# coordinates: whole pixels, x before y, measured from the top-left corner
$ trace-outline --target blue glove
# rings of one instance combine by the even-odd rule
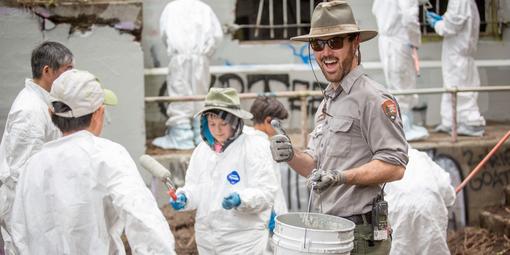
[[[427,11],[426,13],[427,17],[427,21],[429,25],[433,28],[434,28],[436,23],[439,21],[443,20],[443,17],[433,12]]]
[[[229,210],[233,208],[238,207],[241,203],[240,197],[238,193],[237,192],[233,192],[228,196],[223,199],[222,206],[224,209]]]
[[[184,193],[181,193],[177,194],[177,200],[174,201],[171,197],[169,200],[170,205],[177,211],[182,209],[185,207],[187,200],[187,199]]]
[[[276,214],[274,210],[272,210],[271,213],[268,225],[269,230],[272,235],[275,227],[275,220]]]

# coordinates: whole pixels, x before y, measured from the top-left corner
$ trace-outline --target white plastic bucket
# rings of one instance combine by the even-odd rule
[[[340,217],[317,213],[298,212],[294,213],[283,214],[276,217],[276,223],[272,240],[274,247],[274,255],[313,254],[326,254],[349,255],[353,248],[354,232],[355,224],[351,221]],[[306,241],[305,238],[305,230],[306,232]]]

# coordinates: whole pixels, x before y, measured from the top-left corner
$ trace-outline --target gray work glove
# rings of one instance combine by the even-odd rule
[[[273,119],[271,122],[271,124],[276,131],[277,134],[270,138],[270,147],[273,159],[277,162],[286,162],[292,159],[294,154],[292,145],[290,139],[285,132],[281,127],[279,120]]]
[[[327,171],[316,169],[314,169],[310,175],[307,180],[307,185],[309,189],[313,189],[316,193],[321,193],[330,187],[334,185],[339,185],[345,183],[345,175],[342,171],[334,170]]]

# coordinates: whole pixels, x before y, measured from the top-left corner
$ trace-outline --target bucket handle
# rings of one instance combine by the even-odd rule
[[[314,191],[313,191],[316,185],[316,181],[311,184],[311,187],[308,204],[307,210],[307,214],[305,216],[305,221],[304,223],[305,227],[303,244],[303,248],[306,249],[307,249],[307,241],[308,243],[308,250],[310,245],[311,240],[309,239],[307,239],[307,230],[306,223],[307,219],[309,216],[311,208],[311,204]]]

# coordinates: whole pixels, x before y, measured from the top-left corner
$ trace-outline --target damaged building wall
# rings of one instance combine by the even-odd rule
[[[0,55],[0,77],[2,77],[0,99],[0,134],[3,134],[6,119],[10,106],[18,93],[24,86],[24,78],[31,78],[30,56],[32,49],[44,40],[51,40],[60,42],[69,47],[75,56],[76,68],[89,71],[97,76],[105,87],[112,89],[117,95],[120,103],[114,107],[107,107],[108,122],[105,126],[102,136],[112,140],[125,146],[133,158],[137,159],[145,150],[144,104],[143,55],[140,44],[137,40],[136,31],[122,28],[116,28],[115,24],[124,25],[132,24],[141,28],[141,17],[142,9],[141,4],[116,5],[105,8],[88,6],[96,10],[96,20],[114,20],[114,24],[97,24],[91,22],[85,14],[94,15],[88,8],[78,8],[74,6],[60,6],[47,8],[43,6],[37,7],[38,14],[34,14],[33,9],[4,3],[0,4],[0,47],[3,51]],[[147,183],[150,178],[145,171],[140,171]],[[41,13],[49,14],[48,19],[42,23]],[[86,17],[83,23],[77,21]],[[41,29],[43,25],[47,25],[46,29]]]

